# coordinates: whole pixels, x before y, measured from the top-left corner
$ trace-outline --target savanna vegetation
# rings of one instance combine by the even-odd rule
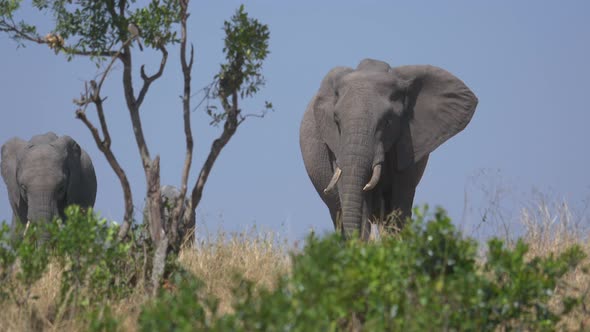
[[[308,236],[302,248],[288,244],[273,233],[256,231],[233,234],[220,233],[198,241],[195,246],[183,247],[177,256],[169,256],[165,276],[156,295],[146,291],[150,278],[148,242],[142,241],[140,228],[134,228],[135,242],[125,244],[115,241],[119,226],[75,207],[68,209],[68,224],[57,221],[48,225],[52,240],[40,244],[36,241],[37,227],[30,227],[21,243],[9,243],[8,228],[3,228],[0,249],[0,299],[3,309],[0,313],[0,325],[11,331],[37,330],[122,331],[180,330],[295,331],[324,330],[328,331],[425,330],[459,331],[468,330],[494,331],[525,330],[534,331],[585,330],[589,328],[590,280],[585,236],[573,230],[567,215],[540,206],[538,211],[524,209],[521,218],[527,232],[519,240],[492,238],[484,244],[462,234],[454,226],[443,210],[416,210],[414,220],[399,234],[382,236],[367,243],[356,241],[343,242],[338,235]],[[556,215],[562,218],[545,218]]]
[[[21,43],[43,43],[56,53],[67,57],[87,57],[102,70],[99,76],[85,84],[74,113],[88,129],[119,180],[125,197],[125,212],[120,225],[74,206],[67,209],[67,223],[58,220],[21,229],[24,238],[14,241],[6,225],[0,231],[0,330],[13,331],[366,331],[394,330],[413,331],[435,330],[448,331],[542,331],[590,329],[590,278],[587,270],[589,249],[585,234],[571,229],[568,214],[541,214],[525,208],[521,220],[526,230],[522,239],[492,238],[483,244],[459,232],[443,210],[416,209],[414,219],[400,232],[389,233],[385,223],[378,239],[367,242],[343,241],[338,235],[308,236],[300,248],[271,233],[254,231],[236,234],[218,234],[185,241],[179,236],[180,210],[189,196],[188,210],[193,216],[216,158],[249,114],[239,107],[240,100],[253,96],[263,86],[262,63],[268,53],[269,27],[250,17],[242,6],[222,25],[226,35],[223,64],[207,89],[207,111],[214,124],[222,124],[222,132],[213,143],[189,195],[188,179],[192,161],[193,135],[191,128],[191,74],[194,53],[187,36],[188,1],[153,0],[143,7],[135,1],[32,1],[33,8],[52,14],[56,25],[51,33],[41,35],[34,24],[19,20],[16,14],[22,1],[0,0],[0,30]],[[141,125],[140,109],[147,93],[166,68],[169,47],[179,47],[183,85],[181,115],[184,120],[186,159],[180,171],[181,195],[168,218],[163,217],[159,188],[159,156],[150,154]],[[122,75],[124,94],[147,183],[147,224],[133,223],[133,190],[112,149],[101,89],[117,60],[123,65]],[[147,73],[144,66],[134,69],[131,60],[137,41],[162,56],[156,73]],[[43,242],[38,237],[47,231],[50,236]],[[141,80],[136,86],[133,79],[138,73]],[[273,106],[264,102],[265,110]]]
[[[144,238],[150,253],[149,265],[152,270],[149,287],[154,295],[160,286],[169,254],[178,255],[186,234],[195,234],[195,210],[201,201],[206,183],[218,157],[243,122],[250,117],[263,117],[272,107],[271,102],[265,101],[260,112],[243,109],[240,104],[244,99],[253,97],[266,83],[261,69],[267,56],[270,34],[268,26],[249,16],[242,4],[229,19],[220,23],[225,34],[223,51],[225,58],[209,84],[200,90],[205,94],[199,103],[211,118],[210,125],[222,125],[220,134],[212,143],[192,187],[188,180],[192,166],[195,134],[192,129],[191,114],[195,109],[193,99],[196,95],[192,86],[192,72],[195,59],[195,48],[188,39],[189,0],[153,0],[142,2],[131,0],[83,0],[74,2],[66,0],[24,2],[20,0],[0,0],[0,32],[5,33],[21,47],[31,43],[45,45],[57,55],[63,55],[68,61],[76,57],[86,58],[100,70],[96,77],[85,82],[79,97],[74,99],[75,115],[90,132],[98,148],[119,180],[124,198],[124,212],[116,241],[117,245],[128,245],[135,240],[130,228],[138,214],[134,209],[134,193],[125,171],[112,148],[114,142],[110,133],[106,99],[101,90],[111,76],[120,74],[123,83],[121,92],[131,120],[129,135],[135,139],[145,177],[146,191],[138,194],[146,199]],[[166,206],[162,196],[160,178],[160,156],[150,152],[147,136],[142,127],[142,109],[146,97],[167,69],[170,48],[178,48],[182,81],[181,102],[177,115],[183,119],[184,142],[179,142],[179,146],[184,146],[184,161],[179,169],[179,192],[172,206]],[[42,35],[38,23],[20,18],[22,5],[51,17],[53,25],[49,33]],[[133,65],[137,51],[145,51],[158,53],[160,60],[154,72],[149,72],[144,64],[137,67]],[[117,64],[122,65],[122,71],[115,70]]]

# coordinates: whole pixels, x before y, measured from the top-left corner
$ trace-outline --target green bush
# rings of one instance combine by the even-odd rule
[[[566,273],[576,268],[585,256],[581,248],[574,246],[560,254],[543,257],[527,257],[528,246],[520,240],[512,247],[507,247],[501,240],[493,239],[488,242],[485,258],[478,259],[478,244],[457,231],[443,210],[432,213],[416,211],[414,220],[398,235],[385,237],[376,242],[344,241],[336,234],[323,237],[309,236],[302,251],[292,255],[292,272],[280,278],[272,289],[261,289],[256,283],[237,276],[232,313],[221,314],[218,309],[219,301],[208,294],[200,281],[180,267],[172,258],[167,264],[169,273],[157,296],[143,304],[137,327],[143,331],[188,331],[199,330],[222,331],[329,331],[354,330],[375,331],[472,330],[476,331],[517,330],[553,331],[564,315],[581,303],[581,298],[556,296],[555,291]],[[85,314],[88,329],[94,331],[112,331],[122,328],[108,304],[128,296],[136,287],[129,276],[143,274],[136,265],[139,257],[146,254],[140,248],[115,242],[117,227],[97,218],[91,211],[84,212],[75,206],[67,210],[68,223],[56,221],[41,229],[32,225],[22,240],[11,245],[8,227],[0,228],[0,303],[13,300],[21,306],[33,299],[28,290],[46,271],[49,261],[58,264],[62,271],[58,318],[66,314]],[[47,241],[37,241],[40,234],[49,234]]]
[[[91,303],[108,299],[118,299],[128,294],[132,289],[128,284],[128,278],[127,273],[130,265],[129,254],[130,244],[117,242],[118,225],[114,224],[109,225],[105,219],[98,219],[91,210],[84,212],[77,206],[72,206],[66,209],[66,223],[54,222],[49,230],[50,236],[49,246],[53,256],[63,269],[61,288],[61,296],[64,301],[73,301],[77,304],[87,306]],[[79,296],[84,292],[83,297]]]
[[[22,292],[18,292],[23,289],[28,290],[38,280],[42,277],[46,270],[50,258],[47,248],[46,243],[37,241],[43,231],[35,226],[29,227],[26,231],[26,236],[21,239],[17,239],[13,236],[13,232],[5,223],[0,230],[0,301],[12,299],[19,305],[25,304],[28,299],[28,291]],[[17,287],[19,285],[24,287]]]
[[[0,279],[0,301],[13,300],[21,305],[34,298],[29,298],[30,289],[46,272],[49,262],[55,262],[62,272],[60,283],[60,298],[57,306],[61,311],[57,313],[58,317],[67,310],[77,311],[79,307],[89,309],[98,308],[103,302],[122,298],[133,290],[128,276],[133,267],[134,261],[129,258],[130,245],[116,242],[118,227],[115,223],[109,225],[105,219],[98,219],[91,209],[85,212],[77,206],[70,206],[65,211],[67,223],[57,219],[52,222],[37,225],[33,224],[26,230],[26,234],[21,239],[11,236],[8,226],[4,225],[0,231]],[[16,278],[10,278],[14,271]]]
[[[201,282],[192,276],[187,272],[174,273],[171,278],[173,287],[178,289],[173,292],[166,288],[162,289],[156,301],[151,302],[145,305],[139,318],[139,326],[141,331],[197,331],[212,330],[215,319],[208,317],[208,309],[212,316],[216,318],[217,306],[217,301],[204,298],[201,291],[203,286]]]
[[[415,220],[396,237],[386,237],[376,243],[363,243],[359,241],[344,241],[336,234],[321,239],[311,236],[302,252],[294,255],[292,273],[282,278],[273,290],[256,290],[253,282],[243,280],[235,293],[234,313],[218,317],[214,309],[207,315],[209,306],[198,300],[199,289],[194,283],[180,282],[176,291],[163,291],[157,299],[144,309],[140,321],[142,330],[191,330],[205,328],[209,330],[260,331],[335,331],[352,329],[356,326],[367,331],[397,330],[401,331],[456,330],[490,331],[498,329],[511,330],[554,330],[562,315],[578,303],[576,298],[564,298],[551,310],[548,303],[559,280],[567,272],[572,270],[585,257],[580,247],[573,247],[558,256],[526,259],[527,246],[520,240],[514,248],[508,248],[498,239],[489,240],[486,263],[477,264],[477,242],[463,237],[454,227],[444,211],[439,209],[432,215],[417,212]]]

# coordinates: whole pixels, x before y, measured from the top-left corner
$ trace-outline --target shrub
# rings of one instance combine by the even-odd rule
[[[116,242],[118,227],[115,223],[109,225],[105,219],[99,219],[92,210],[84,211],[77,206],[70,206],[66,210],[67,223],[57,219],[52,222],[37,225],[32,224],[21,239],[15,239],[6,225],[0,231],[0,301],[13,301],[20,307],[26,307],[39,297],[31,294],[32,287],[45,273],[50,263],[55,264],[61,272],[60,279],[55,281],[60,284],[60,297],[52,306],[57,309],[53,319],[58,322],[65,315],[74,315],[78,313],[91,313],[100,309],[100,317],[106,317],[103,313],[111,314],[101,308],[107,301],[121,299],[135,289],[130,283],[129,272],[133,272],[135,261],[129,258],[130,245]]]
[[[398,330],[411,331],[434,330],[520,330],[553,331],[566,314],[580,305],[582,293],[570,292],[571,297],[555,296],[555,290],[565,288],[564,275],[578,266],[585,255],[578,246],[541,257],[532,257],[523,240],[510,247],[497,238],[488,242],[484,259],[478,257],[478,243],[457,231],[443,210],[439,209],[432,213],[416,211],[414,220],[398,235],[384,237],[376,242],[344,241],[336,234],[320,238],[310,234],[302,251],[291,255],[291,272],[280,276],[272,288],[265,288],[255,281],[236,274],[231,311],[221,313],[219,299],[213,297],[201,281],[184,269],[172,258],[168,261],[166,278],[156,297],[144,302],[137,322],[139,330],[188,331],[199,330],[222,331],[285,331]],[[30,228],[22,240],[11,246],[7,227],[0,228],[0,302],[13,301],[21,308],[26,308],[37,299],[30,292],[31,287],[46,272],[49,261],[60,266],[60,295],[56,300],[57,313],[51,318],[51,324],[59,324],[61,318],[80,314],[86,330],[111,331],[124,329],[111,305],[124,305],[122,300],[128,297],[136,288],[130,277],[145,273],[137,267],[136,261],[145,254],[141,248],[115,242],[117,227],[97,218],[91,211],[85,212],[76,207],[67,209],[68,223],[52,222],[46,229]],[[37,242],[38,234],[49,234],[48,241]],[[35,310],[29,311],[33,322]]]
[[[208,317],[207,306],[216,314],[217,302],[203,299],[201,295],[202,283],[197,279],[187,273],[177,273],[172,278],[172,283],[167,287],[162,288],[157,300],[149,303],[145,305],[139,318],[139,329],[142,331],[181,331],[210,330],[212,327],[212,322]],[[171,288],[176,288],[173,292]]]
[[[489,241],[486,263],[481,266],[477,263],[477,242],[464,237],[456,230],[443,210],[439,209],[432,215],[417,211],[415,220],[396,237],[387,237],[378,242],[342,241],[338,234],[320,238],[309,236],[303,252],[293,255],[292,274],[282,277],[275,289],[256,291],[253,282],[243,280],[235,292],[234,313],[218,317],[213,309],[207,316],[208,307],[198,300],[198,287],[186,282],[180,283],[175,291],[162,293],[142,314],[141,325],[144,330],[168,330],[174,326],[180,330],[205,327],[210,330],[263,331],[308,331],[313,330],[334,331],[360,328],[367,331],[388,330],[420,331],[431,330],[554,330],[562,314],[570,310],[578,303],[576,298],[563,298],[560,312],[553,311],[547,306],[558,281],[567,272],[573,269],[585,257],[580,248],[575,246],[558,255],[524,260],[528,247],[520,240],[514,248],[506,248],[499,239]]]

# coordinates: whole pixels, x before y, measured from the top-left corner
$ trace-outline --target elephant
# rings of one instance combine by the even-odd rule
[[[412,213],[412,207],[416,188],[423,175],[430,153],[443,143],[466,127],[474,114],[479,98],[458,78],[444,69],[429,65],[411,65],[392,67],[385,62],[372,59],[363,59],[355,69],[344,67],[336,67],[329,71],[321,83],[319,89],[308,105],[300,125],[300,146],[305,168],[314,187],[329,210],[335,228],[346,238],[350,238],[354,232],[366,240],[370,233],[370,219],[396,215],[400,227]]]
[[[57,217],[65,218],[64,210],[68,205],[76,204],[84,208],[93,207],[95,202],[97,187],[97,182],[94,167],[88,154],[69,136],[58,137],[53,131],[43,134],[33,136],[28,142],[16,137],[12,138],[2,145],[0,166],[2,177],[7,187],[8,197],[13,212],[12,225],[14,230],[18,223],[37,223],[50,221]]]
[[[180,245],[184,242],[190,243],[194,242],[194,234],[196,221],[193,214],[193,217],[189,219],[189,214],[187,210],[188,209],[189,201],[187,197],[182,207],[180,214],[180,221],[178,225],[178,239],[181,243],[177,244]],[[164,185],[160,187],[160,193],[163,213],[162,216],[166,225],[170,225],[169,219],[171,218],[172,210],[176,205],[180,195],[180,190],[174,186],[170,185]],[[148,204],[147,199],[144,209],[144,218],[146,218],[146,224],[151,225],[149,221]]]

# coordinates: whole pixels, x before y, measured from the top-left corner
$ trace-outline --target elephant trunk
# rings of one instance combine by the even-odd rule
[[[373,165],[376,159],[373,142],[366,142],[366,136],[358,140],[347,145],[348,150],[344,155],[341,162],[342,174],[339,183],[339,188],[342,210],[342,223],[344,235],[348,238],[356,231],[363,239],[367,238],[370,230],[368,226],[368,219],[370,216],[370,210],[369,191],[373,189],[379,181],[381,164]]]
[[[45,223],[50,222],[56,217],[60,215],[57,203],[53,196],[53,193],[41,192],[34,195],[29,195],[28,202],[29,211],[27,216],[28,218],[26,222],[30,222],[34,224],[41,225]],[[41,237],[44,241],[48,239],[48,235],[45,231],[41,230]]]
[[[362,227],[364,221],[363,218],[363,206],[365,198],[362,189],[363,185],[363,181],[358,179],[358,177],[350,176],[343,176],[341,188],[342,188],[342,224],[345,237],[350,238],[354,232],[362,236],[365,230]]]

